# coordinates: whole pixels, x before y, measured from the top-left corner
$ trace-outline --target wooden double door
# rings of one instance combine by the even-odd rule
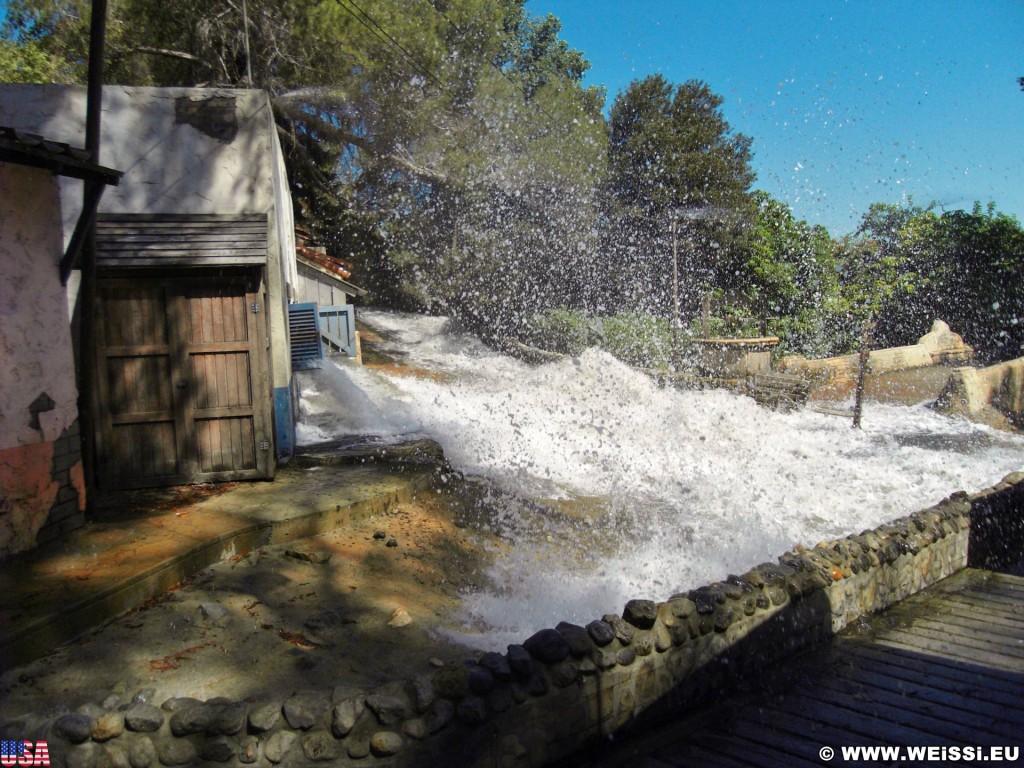
[[[263,302],[258,276],[103,279],[98,280],[96,336],[96,463],[98,480],[104,488],[124,488],[272,477],[274,469],[270,383]]]

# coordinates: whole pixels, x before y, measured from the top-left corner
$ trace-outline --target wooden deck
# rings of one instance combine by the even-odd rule
[[[932,765],[944,763],[907,760],[906,746],[985,747],[984,757],[970,757],[972,762],[986,762],[990,746],[1018,748],[1018,764],[1024,765],[1024,577],[967,569],[884,613],[845,631],[826,648],[804,655],[752,690],[741,691],[688,718],[673,720],[655,729],[621,738],[605,747],[599,756],[581,757],[580,766],[651,768],[766,766],[877,765]],[[900,758],[844,759],[841,747],[904,747]],[[835,756],[827,762],[818,757],[823,746],[835,749]]]

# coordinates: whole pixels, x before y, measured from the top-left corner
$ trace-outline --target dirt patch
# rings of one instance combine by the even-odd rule
[[[361,322],[357,322],[361,343],[362,364],[368,369],[375,370],[386,375],[421,378],[438,382],[448,382],[454,378],[450,375],[413,364],[402,355],[394,351],[393,347],[388,347],[390,339],[381,332],[370,328]]]
[[[430,380],[443,383],[452,381],[454,377],[450,375],[406,363],[380,360],[382,361],[364,362],[364,366],[369,369],[376,370],[386,375],[405,376]]]
[[[144,514],[171,512],[181,512],[193,505],[221,495],[237,487],[239,482],[223,482],[219,483],[199,483],[177,486],[113,491],[109,492],[97,491],[95,502],[91,515],[91,520],[98,521],[128,520]]]
[[[0,680],[0,715],[49,714],[101,701],[112,695],[126,700],[138,690],[153,689],[156,701],[176,696],[251,699],[285,697],[298,690],[354,686],[365,688],[428,671],[438,660],[448,662],[474,655],[472,651],[444,638],[465,592],[478,589],[486,582],[487,552],[506,545],[496,538],[467,528],[468,501],[430,491],[375,518],[318,537],[260,549],[214,566],[134,611],[32,663],[8,672]]]

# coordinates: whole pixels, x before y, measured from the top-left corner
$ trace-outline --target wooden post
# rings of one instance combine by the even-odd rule
[[[95,396],[96,368],[96,300],[97,291],[95,231],[94,221],[86,230],[81,266],[81,275],[78,300],[79,304],[79,413],[87,512],[92,512],[96,485],[96,467],[95,444],[97,400]],[[87,95],[86,130],[85,147],[93,164],[100,164],[100,150],[103,68],[107,0],[92,0],[91,11]],[[98,181],[85,181],[83,205],[88,205],[96,191],[90,187]]]
[[[870,351],[870,337],[875,325],[873,320],[869,319],[864,325],[862,329],[861,345],[858,360],[858,370],[852,426],[857,429],[861,428],[862,406],[867,365]]]

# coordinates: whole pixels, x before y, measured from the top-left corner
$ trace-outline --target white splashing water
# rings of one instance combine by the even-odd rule
[[[353,366],[330,364],[303,393],[300,440],[308,442],[358,433],[372,433],[386,439],[424,432],[440,442],[452,464],[467,474],[483,475],[509,491],[539,499],[601,497],[601,512],[576,519],[574,529],[521,506],[504,510],[525,543],[499,555],[490,577],[497,587],[465,595],[462,641],[499,650],[561,620],[583,624],[622,607],[631,598],[659,599],[774,559],[797,544],[808,545],[867,529],[933,504],[957,490],[979,490],[1024,467],[1024,438],[941,416],[927,408],[866,404],[862,431],[851,429],[849,420],[805,410],[781,414],[756,405],[751,399],[722,391],[679,391],[658,388],[649,378],[595,349],[577,358],[534,368],[493,352],[470,337],[445,332],[445,319],[364,311],[360,318],[388,334],[412,363],[446,374],[446,381],[383,375]]]

